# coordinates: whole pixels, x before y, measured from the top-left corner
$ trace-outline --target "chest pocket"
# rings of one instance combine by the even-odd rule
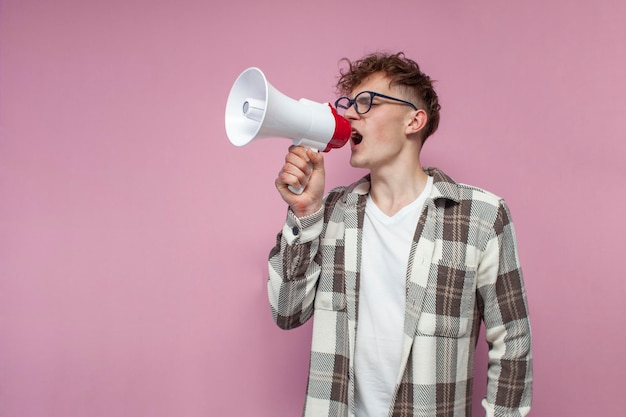
[[[422,311],[418,323],[418,332],[425,335],[429,335],[456,338],[464,336],[470,331],[475,301],[476,279],[476,266],[462,264],[458,265],[441,262],[431,265]]]
[[[316,261],[321,267],[320,276],[318,280],[314,306],[316,309],[342,311],[346,309],[345,268],[345,262],[344,239],[338,239],[322,238],[320,242],[320,249]]]

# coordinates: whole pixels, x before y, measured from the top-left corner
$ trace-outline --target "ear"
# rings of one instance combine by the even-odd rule
[[[428,120],[428,117],[424,109],[420,109],[414,112],[411,118],[408,123],[406,128],[406,132],[407,136],[416,134],[422,130],[425,126]]]

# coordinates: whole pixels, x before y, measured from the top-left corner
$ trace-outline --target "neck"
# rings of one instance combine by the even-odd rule
[[[427,183],[428,177],[419,163],[410,165],[404,169],[395,169],[388,172],[371,171],[371,182],[370,195],[377,207],[387,215],[392,216],[404,207],[417,199],[424,189]]]

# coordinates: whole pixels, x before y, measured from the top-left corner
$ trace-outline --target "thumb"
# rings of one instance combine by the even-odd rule
[[[317,152],[312,150],[307,151],[309,159],[312,165],[313,170],[322,171],[324,170],[324,160],[323,156],[321,152]]]

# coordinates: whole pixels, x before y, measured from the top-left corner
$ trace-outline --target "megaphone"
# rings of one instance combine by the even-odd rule
[[[261,70],[252,66],[241,73],[232,87],[228,97],[225,115],[225,124],[227,135],[231,143],[237,146],[244,146],[256,139],[276,137],[292,139],[294,145],[303,146],[314,150],[326,152],[334,148],[339,148],[346,144],[351,135],[351,127],[348,120],[339,115],[329,103],[320,103],[305,99],[295,100],[281,93],[270,84]],[[299,194],[303,190],[291,190]]]

